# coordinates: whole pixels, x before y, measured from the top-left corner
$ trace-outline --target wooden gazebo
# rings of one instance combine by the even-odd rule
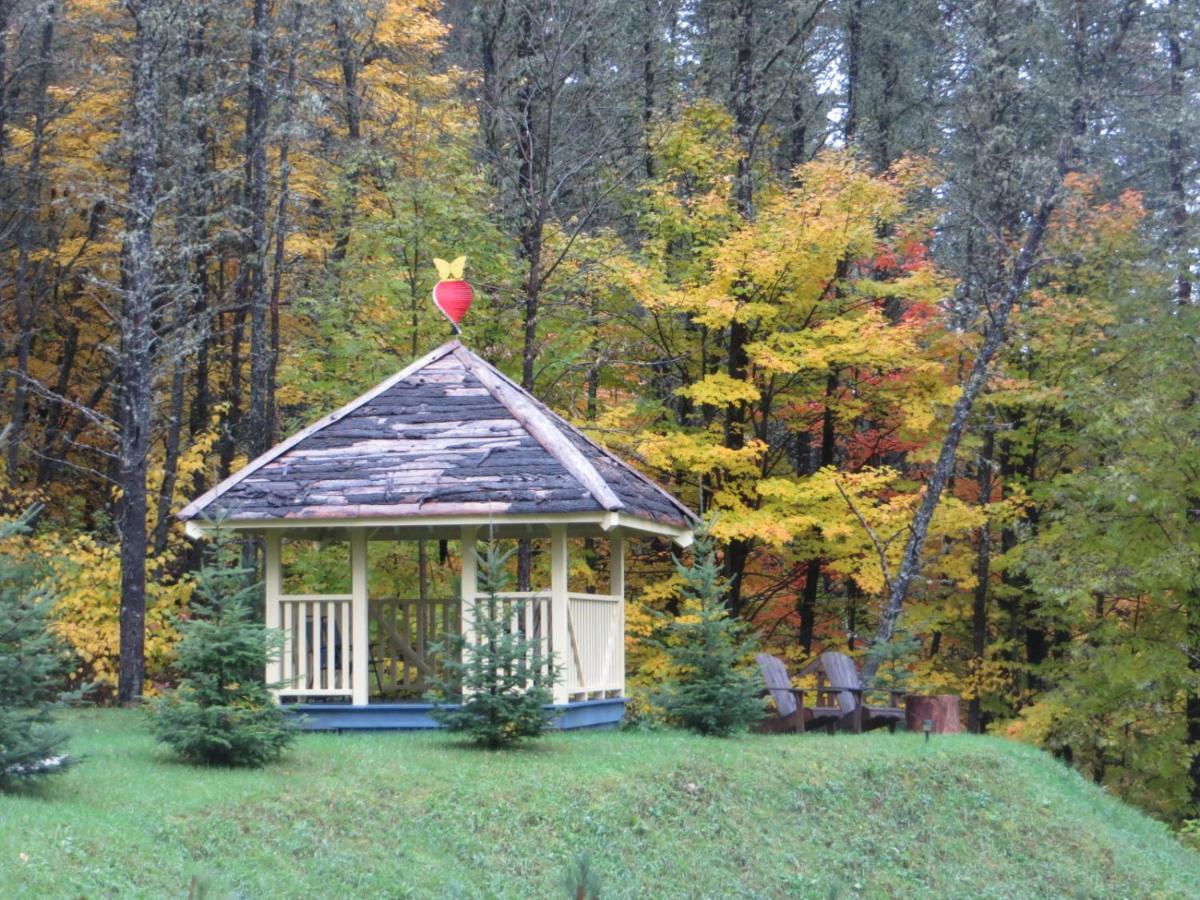
[[[548,550],[549,564],[539,567],[549,586],[501,595],[520,612],[511,626],[538,640],[562,669],[553,693],[560,727],[593,726],[619,721],[624,706],[624,540],[632,535],[668,538],[682,546],[690,544],[695,519],[686,507],[633,468],[591,440],[460,343],[453,339],[335,412],[277,445],[180,511],[190,534],[200,537],[218,521],[224,527],[263,536],[265,551],[266,624],[284,630],[284,653],[267,674],[282,703],[294,704],[316,728],[433,727],[422,688],[439,667],[435,649],[447,631],[469,633],[478,590],[474,552],[478,541],[528,539]],[[372,590],[372,542],[439,542],[444,559],[457,543],[454,596],[430,597],[423,580],[418,598],[400,598]],[[332,588],[294,590],[288,571],[290,545],[325,546],[344,546],[347,577]],[[600,556],[607,541],[607,593],[573,591],[568,577],[582,538],[591,557]]]

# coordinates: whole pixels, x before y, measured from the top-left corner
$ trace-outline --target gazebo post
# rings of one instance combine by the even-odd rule
[[[617,599],[617,607],[618,623],[611,671],[612,682],[616,682],[616,687],[606,691],[606,696],[624,696],[624,670],[625,602],[625,542],[622,534],[614,530],[610,535],[610,594]]]
[[[625,587],[624,571],[625,557],[625,543],[622,535],[614,530],[610,537],[610,594],[619,597],[624,601]]]
[[[553,687],[552,696],[554,704],[566,704],[569,700],[569,688],[568,679],[573,668],[573,662],[568,623],[568,589],[569,551],[566,525],[556,525],[550,527],[551,537],[550,570],[551,578],[551,647],[561,672]]]
[[[352,705],[365,707],[369,702],[369,687],[368,670],[370,663],[369,634],[368,559],[368,546],[366,530],[360,527],[350,530],[352,601],[351,617],[352,629],[351,648],[352,658],[351,677]]]
[[[468,643],[475,642],[475,634],[474,630],[478,590],[476,548],[477,550],[477,526],[463,526],[461,530],[460,550],[461,560],[461,596],[460,629],[463,640]]]
[[[278,530],[267,530],[264,536],[264,620],[266,628],[272,632],[278,632],[281,628],[282,564],[281,554],[282,536]],[[265,672],[265,679],[268,685],[276,686],[283,680],[283,662],[282,655],[291,649],[284,644],[278,648],[278,653],[269,660]],[[274,687],[272,692],[278,701],[278,687]]]

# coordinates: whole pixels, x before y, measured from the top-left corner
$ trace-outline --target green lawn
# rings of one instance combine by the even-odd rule
[[[72,715],[73,749],[87,758],[77,769],[37,791],[0,797],[0,897],[183,897],[193,876],[210,896],[499,897],[567,897],[563,879],[573,855],[586,852],[600,877],[604,897],[697,897],[892,896],[1003,897],[1196,896],[1200,891],[1200,855],[1177,845],[1168,829],[1105,795],[1035,749],[993,739],[905,735],[748,737],[721,742],[678,734],[582,733],[555,735],[535,749],[497,755],[460,748],[443,734],[306,735],[285,762],[261,772],[195,769],[175,762],[149,738],[137,713],[93,711]]]

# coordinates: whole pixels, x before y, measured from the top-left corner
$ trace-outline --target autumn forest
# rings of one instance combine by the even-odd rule
[[[1173,823],[1200,816],[1200,304],[1195,287],[1198,250],[1197,5],[1193,0],[490,0],[0,0],[0,503],[4,515],[33,514],[18,552],[50,561],[55,627],[79,658],[75,681],[95,685],[102,703],[128,702],[171,683],[176,615],[186,610],[200,551],[174,517],[186,503],[280,440],[447,340],[450,326],[430,301],[438,257],[465,255],[476,298],[462,342],[705,516],[719,544],[731,607],[773,652],[797,667],[825,647],[851,652],[878,681],[962,696],[969,727],[1041,745],[1122,797]],[[653,633],[678,609],[678,581],[666,541],[633,546],[627,662],[631,684],[653,684],[663,663]]]

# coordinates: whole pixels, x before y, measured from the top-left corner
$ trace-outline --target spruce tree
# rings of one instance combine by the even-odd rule
[[[542,651],[540,641],[522,632],[519,625],[525,621],[525,602],[500,598],[509,583],[507,564],[514,551],[501,552],[490,543],[483,554],[476,552],[481,596],[477,599],[472,620],[472,640],[465,640],[461,635],[449,636],[444,647],[448,651],[443,674],[434,687],[442,701],[458,693],[462,698],[458,706],[442,705],[433,711],[433,717],[449,730],[465,734],[472,743],[495,750],[543,734],[549,727],[555,714],[547,708],[552,700],[551,690],[560,670]]]
[[[46,629],[51,600],[40,586],[35,566],[0,551],[0,788],[64,770],[71,760],[61,752],[67,735],[50,721],[51,712],[60,699],[59,690],[65,675],[65,655],[57,639]],[[37,510],[31,510],[19,519],[0,523],[0,543],[26,530],[28,521]]]
[[[238,550],[227,535],[219,531],[205,565],[196,573],[196,586],[191,606],[192,618],[180,626],[183,637],[177,649],[177,666],[181,676],[178,688],[157,701],[152,710],[154,735],[186,760],[195,763],[234,766],[260,766],[277,758],[295,737],[295,730],[272,696],[263,676],[268,661],[280,650],[281,634],[268,631],[257,619],[255,608],[259,589],[252,570],[232,564]]]
[[[700,734],[724,736],[744,731],[762,719],[765,710],[761,681],[751,662],[757,644],[744,623],[731,617],[726,602],[730,583],[721,576],[713,538],[705,531],[697,535],[691,565],[675,560],[676,569],[683,581],[684,602],[679,615],[666,623],[663,645],[669,658],[671,674],[656,699],[673,722]]]

